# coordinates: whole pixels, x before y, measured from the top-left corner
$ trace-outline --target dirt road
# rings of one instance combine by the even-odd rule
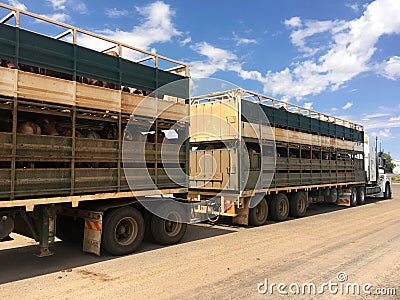
[[[261,227],[248,228],[225,225],[212,226],[207,224],[190,226],[183,242],[177,245],[166,247],[145,243],[139,252],[124,257],[96,256],[82,253],[79,245],[56,243],[54,247],[56,254],[52,257],[39,259],[32,255],[37,251],[30,240],[14,235],[14,240],[0,243],[0,299],[145,299],[149,298],[192,299],[268,299],[283,298],[298,299],[341,299],[350,298],[346,294],[346,283],[352,293],[351,284],[360,286],[360,295],[350,297],[354,299],[400,299],[400,185],[393,185],[394,198],[390,200],[368,200],[366,205],[353,208],[343,208],[326,205],[311,206],[307,217],[279,223],[271,223]],[[324,295],[307,295],[308,290],[312,291],[311,283],[316,285],[317,293],[324,288]],[[372,294],[379,292],[394,293],[390,288],[396,289],[396,296],[377,296]],[[290,294],[281,296],[277,286],[280,282],[287,285],[285,289],[282,285],[280,291]],[[301,293],[303,288],[306,295],[295,295],[291,292]],[[331,279],[331,292],[336,294],[330,294],[328,284]],[[365,295],[363,288],[371,294]]]

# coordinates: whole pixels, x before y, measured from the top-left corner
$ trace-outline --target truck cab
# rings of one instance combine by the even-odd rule
[[[377,141],[374,143],[370,141],[369,137],[365,135],[364,146],[365,162],[366,180],[367,184],[366,189],[366,195],[376,197],[381,197],[387,199],[391,199],[392,195],[391,188],[391,178],[387,175],[385,171],[386,161],[382,156],[383,152],[377,152]]]

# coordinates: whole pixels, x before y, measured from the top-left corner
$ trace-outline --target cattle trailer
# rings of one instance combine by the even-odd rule
[[[13,231],[32,237],[40,244],[40,256],[52,255],[48,244],[57,236],[64,240],[83,239],[83,250],[100,255],[100,246],[115,256],[135,251],[145,235],[162,244],[175,243],[181,239],[186,229],[186,223],[179,222],[179,213],[173,221],[163,219],[148,212],[138,200],[159,199],[187,192],[187,179],[183,176],[171,180],[168,174],[188,169],[186,145],[182,139],[187,135],[188,123],[178,121],[188,115],[188,106],[183,99],[188,99],[188,66],[183,63],[152,53],[58,22],[0,3],[1,12],[8,12],[0,25],[0,151],[0,240]],[[36,20],[28,24],[44,23],[61,33],[56,37],[46,36],[23,28],[23,20]],[[161,145],[172,125],[177,138],[171,140],[163,156],[169,163],[161,163]],[[93,43],[106,44],[108,48],[101,52],[82,46],[80,42],[88,39]],[[169,83],[176,83],[172,90],[164,89],[162,94],[150,94]],[[177,154],[179,162],[169,162],[169,158]],[[105,54],[114,49],[113,55]],[[127,158],[123,159],[123,147]]]
[[[288,216],[303,217],[310,203],[325,202],[353,206],[364,204],[366,195],[375,195],[391,198],[391,182],[384,173],[373,145],[364,134],[363,126],[281,101],[256,93],[238,88],[191,98],[190,119],[190,186],[189,196],[193,203],[200,203],[195,210],[199,213],[208,215],[212,221],[220,215],[233,217],[234,223],[246,225],[260,225],[265,223],[267,218],[277,221],[287,220]]]

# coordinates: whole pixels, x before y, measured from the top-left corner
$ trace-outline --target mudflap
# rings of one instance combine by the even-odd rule
[[[237,216],[233,217],[233,223],[240,225],[244,225],[247,226],[248,224],[249,216],[249,212],[250,198],[248,197],[244,198],[239,198],[239,204],[237,208],[236,206],[236,215]]]
[[[338,201],[337,205],[338,204],[340,206],[351,206],[351,189],[347,188],[343,188],[339,194]]]
[[[83,241],[83,251],[86,252],[95,254],[100,256],[101,243],[102,229],[102,219],[103,213],[92,213],[90,218],[85,218],[84,236]]]

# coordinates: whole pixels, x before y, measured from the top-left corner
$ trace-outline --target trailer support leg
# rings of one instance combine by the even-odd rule
[[[50,227],[54,228],[54,223],[50,225],[50,217],[46,206],[44,206],[40,208],[40,212],[41,228],[39,244],[39,252],[38,257],[45,257],[50,256],[54,254],[49,248],[49,237]],[[54,222],[54,218],[51,218],[51,222]]]

